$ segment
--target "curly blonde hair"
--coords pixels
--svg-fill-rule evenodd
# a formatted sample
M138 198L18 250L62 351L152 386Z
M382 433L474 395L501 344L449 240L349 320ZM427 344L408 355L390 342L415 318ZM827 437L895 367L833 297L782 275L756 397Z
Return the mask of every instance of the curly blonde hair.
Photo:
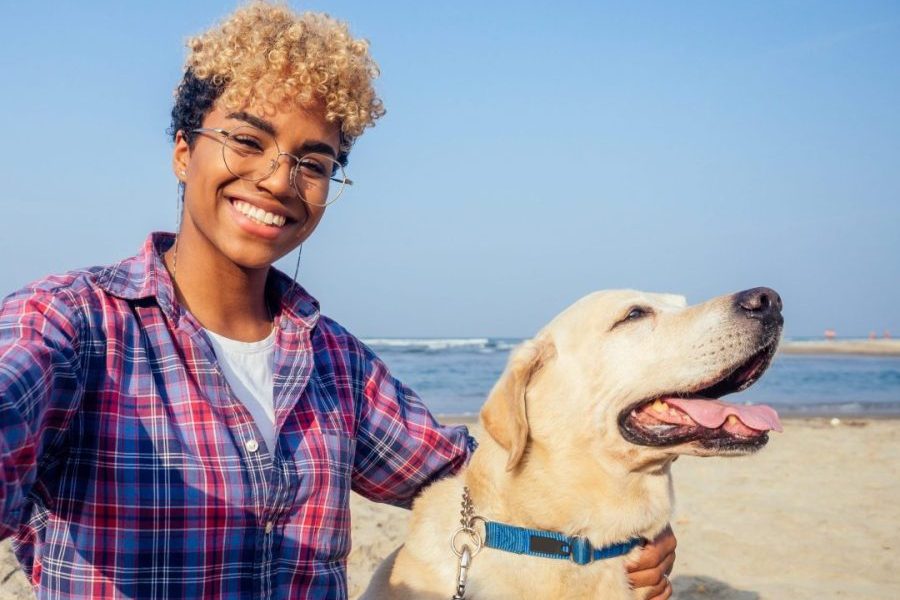
M173 109L172 133L182 130L188 132L201 125L189 122L201 119L213 104L226 109L239 109L254 100L269 110L290 104L307 105L321 101L327 121L339 123L341 128L341 150L344 160L356 138L386 112L374 89L373 81L379 74L378 66L370 56L368 41L351 36L347 24L324 14L307 12L298 15L285 5L254 1L231 14L219 25L187 41L189 52L186 62L184 78L176 91L176 103Z

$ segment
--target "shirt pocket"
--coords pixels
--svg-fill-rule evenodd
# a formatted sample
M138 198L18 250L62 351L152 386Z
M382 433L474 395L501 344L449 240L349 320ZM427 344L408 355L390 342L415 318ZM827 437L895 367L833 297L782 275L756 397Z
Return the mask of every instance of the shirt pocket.
M311 531L315 539L314 545L316 558L325 561L344 560L350 551L350 515L349 500L355 440L342 431L317 431L308 433L304 443L306 475L310 487L303 511L307 515Z

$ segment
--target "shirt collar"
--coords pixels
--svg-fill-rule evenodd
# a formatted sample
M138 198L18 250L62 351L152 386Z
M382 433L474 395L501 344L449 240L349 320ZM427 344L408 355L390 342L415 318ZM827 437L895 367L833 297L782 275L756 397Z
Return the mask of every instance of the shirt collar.
M171 278L162 260L162 254L171 247L176 235L166 232L153 232L147 238L138 254L102 269L97 276L97 284L111 295L125 299L134 300L151 297L155 297L162 309L176 320L182 310L175 296ZM274 267L270 267L267 283L270 293L280 299L281 315L296 323L299 327L311 329L317 323L319 316L319 303L291 278Z

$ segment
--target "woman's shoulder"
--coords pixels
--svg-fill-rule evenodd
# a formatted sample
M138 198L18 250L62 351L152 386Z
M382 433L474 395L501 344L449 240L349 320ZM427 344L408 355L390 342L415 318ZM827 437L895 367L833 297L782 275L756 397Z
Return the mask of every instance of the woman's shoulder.
M333 359L336 355L340 355L342 363L352 365L364 372L381 371L387 368L384 362L366 340L350 332L347 328L331 318L321 314L313 339L313 350L318 353L325 352Z
M76 347L94 338L93 326L102 320L105 308L102 293L98 288L96 278L104 267L88 267L45 276L29 283L0 299L0 345L25 337L43 336L55 344L71 344Z
M171 242L171 235L163 232L154 232L148 237L139 253L108 265L99 265L73 269L62 273L48 275L27 284L0 300L0 312L5 313L19 309L23 303L31 304L52 303L69 308L87 316L104 311L115 298L126 299L141 298L156 293L159 282L155 272L158 268L153 254L157 247Z
M343 351L356 353L364 355L373 354L371 350L363 341L334 319L325 315L320 315L319 319L317 323L316 331L319 343L324 344L331 348Z
M76 269L57 274L51 274L32 281L5 296L0 303L0 311L7 312L21 305L31 303L51 303L67 307L74 312L82 308L87 308L91 303L91 298L98 293L98 278L107 267L101 266L94 266Z

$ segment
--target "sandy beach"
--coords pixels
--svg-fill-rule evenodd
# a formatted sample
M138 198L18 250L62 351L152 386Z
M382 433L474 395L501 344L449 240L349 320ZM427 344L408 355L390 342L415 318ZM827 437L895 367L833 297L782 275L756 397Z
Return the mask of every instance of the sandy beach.
M900 570L895 556L900 544L900 419L850 419L833 426L828 419L785 419L785 432L773 435L768 447L755 456L735 459L701 459L685 456L674 465L677 511L672 523L679 540L678 557L673 577L677 598L684 600L719 598L729 600L788 599L895 599L900 597ZM376 564L402 541L407 521L407 511L373 503L356 496L352 499L354 548L349 560L349 582L352 599L361 592ZM4 541L0 558L0 598L14 600L33 597ZM475 435L484 435L476 426Z
M677 510L672 523L679 541L678 557L672 577L677 598L684 600L719 598L729 600L783 599L895 599L900 597L900 571L893 556L900 542L900 420L852 419L833 426L828 419L785 419L785 433L772 435L769 446L755 456L732 459L682 457L673 467ZM403 536L407 512L354 498L354 547L350 561L349 579L352 595L360 593L379 558L392 549Z

